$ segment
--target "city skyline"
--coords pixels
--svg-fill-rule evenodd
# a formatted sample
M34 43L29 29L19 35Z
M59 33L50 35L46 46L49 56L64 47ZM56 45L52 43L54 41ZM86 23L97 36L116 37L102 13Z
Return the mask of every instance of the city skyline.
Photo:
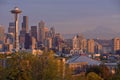
M1 10L0 17L0 80L31 80L77 80L81 79L86 80L120 80L120 23L120 13L119 6L120 0L56 0L33 0L26 1L24 0L8 0L0 0L0 12Z
M0 11L1 9L0 18L0 24L4 25L6 28L7 30L9 23L9 22L13 22L14 20L12 16L9 11L14 7L16 6L20 7L23 11L24 12L20 15L20 19L19 28L23 25L21 25L22 21L22 16L24 16L24 15L29 17L29 29L31 25L32 26L38 26L38 23L42 20L48 24L45 25L49 28L53 26L55 27L56 31L61 33L64 34L82 32L96 28L94 27L102 26L114 29L115 30L118 32L120 32L119 28L120 24L120 14L119 5L120 1L118 0L109 0L103 1L105 0L100 1L92 0L63 0L59 1L51 0L52 1L45 0L37 1L39 0L31 1L33 0L25 1L13 1L15 0L7 1L1 0L0 3Z

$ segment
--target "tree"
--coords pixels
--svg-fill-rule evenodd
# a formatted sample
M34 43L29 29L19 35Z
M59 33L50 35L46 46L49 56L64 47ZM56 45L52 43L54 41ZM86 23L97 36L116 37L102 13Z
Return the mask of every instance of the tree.
M111 76L112 77L108 80L120 80L120 64L118 64L117 68L116 72L117 71L115 75Z
M6 71L5 73L5 68L2 67L4 66L0 66L0 80L4 80L5 79L5 75Z
M73 80L72 73L71 75L71 70L69 68L65 63L63 59L63 61L60 60L63 58L57 57L57 59L54 55L54 52L52 51L48 51L50 52L44 52L43 55L37 55L35 56L30 53L23 52L12 54L9 55L4 57L2 55L2 58L6 60L6 67L4 67L0 66L0 80ZM76 78L76 80L80 80L85 78L86 77L82 77L80 76Z
M25 54L20 53L22 54L15 54L11 55L11 58L7 59L7 64L6 68L7 72L6 79L9 80L32 80L30 73L30 68L28 66L28 60L26 58L28 57L26 55L28 54L23 53Z
M32 76L34 79L35 80L61 80L60 77L61 79L59 72L58 74L58 69L57 60L54 56L54 52L50 51L51 52L44 52L43 55L39 56L34 56L33 60L31 62L31 69L32 73L31 71Z
M91 72L93 72L97 74L103 78L103 79L108 80L109 77L111 77L111 75L110 71L107 66L103 65L99 65L101 66L92 66L88 68L87 69L86 75L87 74Z
M103 80L100 76L93 72L91 72L87 74L87 79L90 80Z
M0 80L4 80L5 78L6 73L5 64L4 66L6 59L5 60L6 56L5 54L0 54Z

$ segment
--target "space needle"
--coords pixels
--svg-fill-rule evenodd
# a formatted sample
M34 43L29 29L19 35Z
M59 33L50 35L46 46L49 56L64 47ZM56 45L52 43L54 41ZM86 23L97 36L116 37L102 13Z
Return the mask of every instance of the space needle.
M19 34L18 27L18 21L19 17L18 19L19 16L18 16L22 11L17 7L15 7L12 11L11 9L11 13L14 14L15 22L15 51L18 52L19 50L19 37L18 32Z

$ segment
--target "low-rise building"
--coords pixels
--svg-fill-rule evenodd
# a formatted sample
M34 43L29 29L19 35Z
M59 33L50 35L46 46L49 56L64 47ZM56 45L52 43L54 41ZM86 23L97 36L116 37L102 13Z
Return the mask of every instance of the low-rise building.
M87 67L95 65L99 65L102 63L100 61L94 60L86 56L73 56L72 58L66 61L66 63L73 72L73 74L78 74L82 72L85 72Z

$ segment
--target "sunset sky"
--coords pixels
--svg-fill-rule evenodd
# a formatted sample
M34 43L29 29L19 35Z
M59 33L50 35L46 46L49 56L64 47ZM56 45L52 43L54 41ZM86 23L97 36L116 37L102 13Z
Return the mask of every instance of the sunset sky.
M95 27L102 26L111 28L115 30L117 31L115 32L120 32L120 0L0 0L0 24L4 25L7 29L9 23L14 21L13 15L10 12L10 10L17 6L23 11L21 15L20 16L20 24L22 21L22 16L27 15L29 18L29 26L36 25L42 20L46 22L46 26L50 28L50 27L54 26L57 32L64 33L62 34L70 33L83 32L85 31L94 29Z

